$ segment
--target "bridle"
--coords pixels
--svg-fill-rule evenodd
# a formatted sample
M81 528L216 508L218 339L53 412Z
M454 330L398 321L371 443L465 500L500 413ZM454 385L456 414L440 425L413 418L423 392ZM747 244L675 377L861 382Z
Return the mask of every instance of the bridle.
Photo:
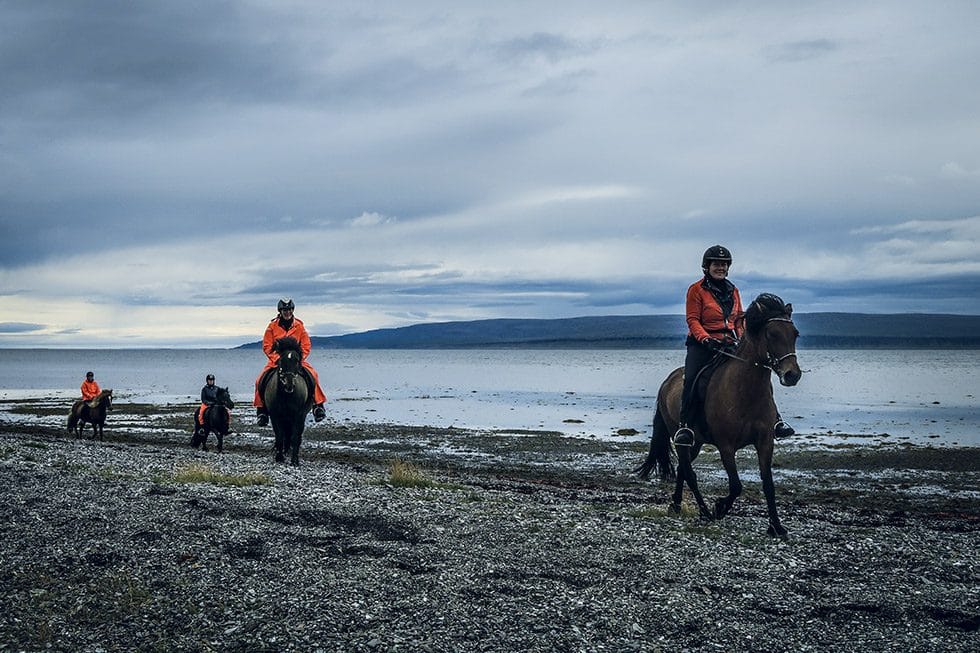
M279 365L277 365L277 379L278 383L286 393L292 393L295 389L295 378L297 372L288 371L283 368L283 360L293 360L293 352L289 351L284 354L280 357Z
M791 352L779 357L774 356L769 350L767 346L766 355L766 360L764 363L747 359L730 352L723 349L719 350L720 353L726 356L754 366L767 369L778 374L777 367L782 361L788 358L797 356L795 351ZM795 326L791 318L783 317L774 317L766 320L765 324L778 321L788 323ZM769 338L766 334L767 344Z

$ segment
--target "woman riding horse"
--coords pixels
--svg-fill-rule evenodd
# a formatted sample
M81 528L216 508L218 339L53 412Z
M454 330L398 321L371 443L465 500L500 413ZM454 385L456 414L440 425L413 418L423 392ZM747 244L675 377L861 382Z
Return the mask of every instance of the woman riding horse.
M302 321L294 316L295 305L292 299L280 299L277 306L278 316L269 323L263 336L263 350L268 359L267 364L256 380L255 386L254 405L256 409L257 425L262 426L268 425L269 417L262 393L261 384L267 373L278 365L279 354L274 347L275 342L282 338L291 337L298 342L302 350L302 366L312 379L314 386L314 405L313 412L315 421L319 422L325 418L324 402L326 398L321 388L316 371L307 359L311 350L311 340Z
M107 410L112 410L112 389L100 390L98 395L90 401L79 400L75 402L69 416L67 425L68 431L80 436L86 423L91 423L93 427L93 439L97 434L100 439L104 438L104 426Z
M290 463L295 466L299 464L298 454L305 426L306 417L312 406L312 399L302 363L303 355L301 344L291 337L277 339L273 344L273 349L278 355L278 361L273 377L265 385L263 392L264 403L268 408L275 437L275 461L284 463L286 451L290 452Z
M218 445L217 449L219 453L223 452L223 437L230 433L230 410L234 408L234 404L231 398L228 388L213 386L214 375L209 375L209 382L214 388L213 393L209 392L209 397L213 394L215 401L200 409L200 419L195 413L195 429L191 443L192 447L207 451L207 437L213 432L216 436Z
M738 342L743 330L736 317L742 315L742 306L738 288L727 278L733 257L728 249L719 244L705 250L702 260L703 278L688 287L686 299L686 319L689 329L686 343L687 353L685 358L683 391L681 396L680 423L673 440L675 446L693 446L695 440L694 431L688 426L693 402L692 393L699 372L717 355L719 350L732 346ZM778 417L774 429L777 438L793 435L795 431Z
M696 436L693 444L676 447L678 465L671 509L679 513L684 483L690 487L703 517L711 519L726 516L742 489L735 461L736 451L751 444L756 449L769 518L769 534L783 538L788 534L777 516L772 471L774 428L778 415L773 397L771 374L776 373L782 386L795 386L802 376L796 357L795 346L798 333L792 321L792 306L774 295L762 294L751 304L744 317L745 325L744 334L737 348L724 354L725 359L707 379L704 407L687 425ZM678 368L669 375L659 389L649 454L636 471L645 480L655 469L663 480L674 478L670 434L678 427L685 368ZM728 476L729 494L717 500L713 511L708 508L700 492L691 462L705 443L716 446Z

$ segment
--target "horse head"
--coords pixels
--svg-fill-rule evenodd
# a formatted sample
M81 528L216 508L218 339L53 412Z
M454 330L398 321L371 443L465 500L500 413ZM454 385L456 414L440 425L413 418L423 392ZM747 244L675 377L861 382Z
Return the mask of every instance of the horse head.
M112 389L105 389L100 392L99 398L99 404L105 402L107 410L112 410Z
M234 403L231 398L229 390L227 387L219 387L217 391L217 403L224 406L229 409L234 409Z
M752 302L744 316L747 335L764 341L766 361L765 366L773 370L777 375L781 384L785 386L795 386L803 376L796 357L796 343L799 333L791 318L793 309L792 304L787 304L778 296L768 293L762 293Z
M279 354L277 369L278 383L285 393L291 393L295 390L296 376L301 372L303 355L301 346L295 338L288 336L276 340L272 350Z

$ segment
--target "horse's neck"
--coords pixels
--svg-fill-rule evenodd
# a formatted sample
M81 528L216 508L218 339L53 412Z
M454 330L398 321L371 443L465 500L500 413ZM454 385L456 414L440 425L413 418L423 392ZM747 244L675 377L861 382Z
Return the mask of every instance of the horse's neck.
M742 340L740 345L735 352L735 356L740 360L730 360L727 366L731 374L735 375L741 383L747 383L763 381L768 381L770 370L765 366L766 360L766 349L764 340L746 337Z

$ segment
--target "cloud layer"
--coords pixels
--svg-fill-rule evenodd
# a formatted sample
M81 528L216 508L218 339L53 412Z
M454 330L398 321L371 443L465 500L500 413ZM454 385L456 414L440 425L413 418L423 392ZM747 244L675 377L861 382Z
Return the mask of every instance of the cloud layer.
M99 2L0 5L9 36L0 42L0 296L0 346L231 345L260 335L278 296L293 296L310 330L323 335L430 320L679 312L685 286L698 277L701 251L719 241L735 251L733 278L746 294L780 292L800 310L972 312L980 268L973 251L980 238L980 165L976 106L980 106L980 48L972 32L980 13L975 4L811 3L804 8L773 2L670 5L630 2L568 4L560 14L535 3L501 3L489 8L457 3L151 3Z

